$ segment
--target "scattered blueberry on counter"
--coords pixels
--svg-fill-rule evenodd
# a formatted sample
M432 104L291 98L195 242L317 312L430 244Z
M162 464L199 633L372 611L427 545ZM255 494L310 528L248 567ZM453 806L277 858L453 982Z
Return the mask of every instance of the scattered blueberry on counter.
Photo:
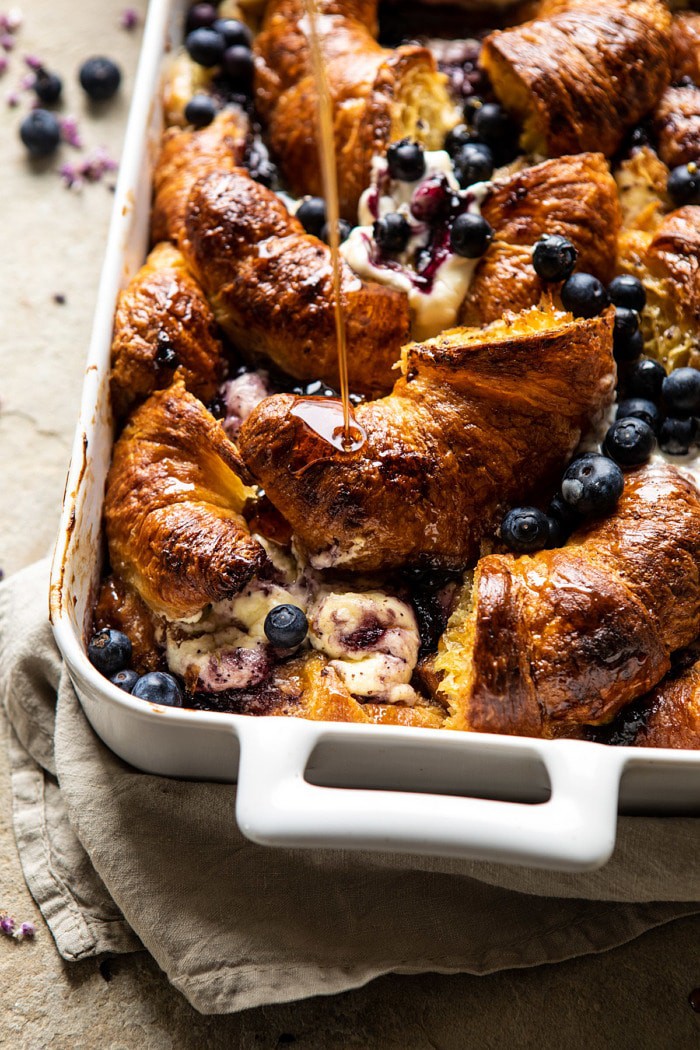
M302 609L292 604L280 604L269 611L264 622L264 632L270 643L276 647L286 649L294 648L303 642L308 632L308 621Z
M35 109L26 116L20 125L20 136L31 157L38 159L50 156L56 151L61 139L60 125L54 115L43 109Z
M115 62L105 56L96 56L85 61L81 66L79 72L79 81L83 89L92 101L103 102L112 98L119 89L121 82L121 71Z
M60 76L41 67L35 74L32 88L40 102L49 105L56 103L60 98L62 91L62 82Z

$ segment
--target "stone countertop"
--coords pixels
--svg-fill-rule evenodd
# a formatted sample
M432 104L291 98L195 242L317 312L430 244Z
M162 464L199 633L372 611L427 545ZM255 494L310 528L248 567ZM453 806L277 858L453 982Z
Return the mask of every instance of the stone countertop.
M687 994L700 984L700 919L681 920L614 951L556 966L502 973L487 977L453 976L386 977L347 995L251 1011L233 1017L199 1017L169 985L147 954L110 960L63 964L23 882L12 831L4 722L0 727L0 904L19 919L38 922L34 943L0 938L0 984L3 999L0 1045L25 1050L219 1050L297 1046L306 1050L406 1050L491 1050L506 1046L632 1050L698 1047L700 1019L688 1006ZM109 178L78 191L65 189L55 169L82 155L63 145L59 159L30 165L16 133L30 100L26 92L15 110L4 104L26 70L22 56L32 52L63 77L65 100L60 113L78 117L86 149L102 145L118 158L141 32L127 32L118 26L124 0L87 4L72 0L33 0L23 8L25 22L0 83L0 179L3 186L0 337L0 565L8 574L46 553L53 543L77 410L97 284L112 200ZM76 83L79 62L93 54L107 54L121 64L125 78L119 97L101 107L90 107ZM145 0L132 4L143 16Z

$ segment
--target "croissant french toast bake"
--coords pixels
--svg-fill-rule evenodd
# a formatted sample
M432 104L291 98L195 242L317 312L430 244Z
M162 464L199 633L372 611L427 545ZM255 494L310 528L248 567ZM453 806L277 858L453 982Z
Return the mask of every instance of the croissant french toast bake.
M199 5L187 15L183 45L168 61L162 88L165 127L155 161L150 254L119 295L112 346L111 399L117 432L103 509L108 552L87 655L115 685L150 703L234 713L677 748L700 748L700 75L698 16L654 0L543 0L513 7L484 31L484 12L446 17L441 39L432 38L437 10L418 39L388 39L377 0L270 0L249 22L229 5Z

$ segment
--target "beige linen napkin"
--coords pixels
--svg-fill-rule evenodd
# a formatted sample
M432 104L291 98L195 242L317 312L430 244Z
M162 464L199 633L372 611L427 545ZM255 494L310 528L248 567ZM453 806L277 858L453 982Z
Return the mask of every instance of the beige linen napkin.
M0 694L12 726L11 759L15 831L26 880L65 960L106 952L129 952L143 944L194 1007L210 1014L348 990L387 972L486 972L558 961L611 948L676 917L700 912L699 820L621 818L616 853L604 870L580 876L450 860L324 850L275 850L251 844L239 833L234 820L235 786L160 778L138 772L114 756L91 731L62 664L46 621L48 566L42 562L0 585Z

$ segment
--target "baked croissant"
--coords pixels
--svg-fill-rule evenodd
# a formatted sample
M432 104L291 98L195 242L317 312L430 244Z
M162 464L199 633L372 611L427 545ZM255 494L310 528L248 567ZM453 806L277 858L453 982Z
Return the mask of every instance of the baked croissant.
M243 169L220 175L213 174L195 184L190 197L186 221L186 238L182 248L188 265L205 290L219 325L243 353L265 356L290 375L304 381L319 379L338 385L337 347L334 318L330 248L318 239L307 234L276 194L255 182ZM380 285L362 281L342 262L342 288L346 322L350 389L371 395L391 389L392 369L409 334L409 309L406 294Z
M168 239L179 245L182 238L187 203L192 187L197 180L213 172L231 171L243 161L248 131L248 122L244 113L237 106L221 111L210 125L201 129L171 127L164 134L154 172L154 200L151 221L151 234L153 243Z
M428 48L411 43L393 50L382 48L376 41L377 0L317 0L319 32L332 104L341 214L354 222L360 195L369 184L372 156L384 153L391 142L408 136L433 149L442 147L446 131L459 120L448 94L446 77L438 72L434 58ZM317 139L317 94L311 66L303 0L269 0L261 32L255 40L256 66L255 90L258 109L268 124L269 142L293 194L323 194Z
M655 111L653 124L659 155L664 163L671 168L693 161L700 161L700 87L694 86L672 87L666 90Z
M110 388L113 410L117 417L123 417L156 389L169 385L176 369L180 368L186 387L204 401L212 399L223 376L224 360L213 314L200 288L187 271L181 253L172 244L160 243L118 298L112 347Z
M486 324L501 317L506 310L520 311L538 303L546 286L535 273L532 263L532 248L541 235L554 233L564 235L579 251L578 269L592 273L606 283L613 277L620 217L616 185L604 157L598 153L584 153L549 160L511 175L506 181L497 184L482 206L482 214L495 231L494 241L478 264L462 308L461 322L470 325Z
M610 157L619 147L626 132L653 108L670 82L670 14L660 0L628 0L602 4L594 0L574 0L548 16L488 36L484 42L480 60L500 101L516 116L523 128L521 143L526 151L552 156L598 149Z
M106 487L105 520L110 559L113 570L137 591L150 610L177 620L196 615L207 603L235 596L266 560L264 549L250 534L240 510L253 493L240 479L241 467L239 457L220 426L197 399L187 392L180 378L170 388L155 393L136 410L115 445Z
M441 641L434 669L444 675L438 693L451 707L447 727L476 731L550 737L571 734L583 725L609 722L622 707L655 685L670 668L670 654L692 642L700 631L700 491L679 470L662 464L639 469L626 475L625 490L615 513L576 532L563 549L541 551L533 556L492 555L482 559Z
M700 83L700 13L691 11L681 11L673 15L671 30L672 48L672 81L677 81L687 76L696 83Z
M367 434L363 446L356 452L337 452L296 414L305 407L288 394L271 397L260 403L239 432L240 451L251 472L292 525L297 542L316 568L339 566L355 570L390 569L408 565L463 566L476 558L480 542L513 503L534 498L555 483L585 429L612 397L614 369L611 353L612 312L589 320L577 320L548 306L492 323L487 329L454 329L422 344L410 344L404 350L401 375L389 397L358 406L354 421ZM342 418L338 410L331 421L339 425Z
M661 747L679 749L700 749L700 660L696 660L692 665L679 673L670 675L647 697L635 704L635 717L632 731L624 742L631 746L644 747Z

